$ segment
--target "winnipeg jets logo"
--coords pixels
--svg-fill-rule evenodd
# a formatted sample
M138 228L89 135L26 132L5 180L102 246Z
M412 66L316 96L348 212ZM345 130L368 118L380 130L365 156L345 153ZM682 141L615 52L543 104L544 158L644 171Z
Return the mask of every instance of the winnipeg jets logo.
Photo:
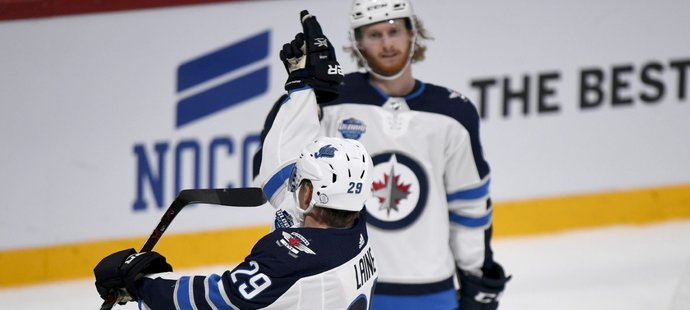
M373 194L378 200L380 204L378 209L385 211L386 215L390 217L391 211L399 212L398 204L400 203L401 199L405 199L409 196L411 184L404 184L400 179L401 175L395 173L395 166L394 164L390 166L389 173L384 173L382 181L377 181L373 182ZM395 156L393 156L391 160L395 160Z
M307 246L311 243L304 237L300 234L296 232L289 233L284 231L282 233L282 238L276 242L279 246L283 246L289 250L289 254L294 257L297 258L300 252L303 252L312 255L317 254Z
M318 47L328 47L328 42L326 38L315 38L314 45Z
M337 151L337 149L329 144L328 145L321 147L317 153L314 153L314 157L318 159L324 157L329 158L333 158L335 155L335 151Z
M410 157L401 153L383 153L373 157L374 167L372 190L372 197L367 200L366 204L367 222L382 229L399 229L411 225L419 216L427 203L428 184L426 174L422 166Z

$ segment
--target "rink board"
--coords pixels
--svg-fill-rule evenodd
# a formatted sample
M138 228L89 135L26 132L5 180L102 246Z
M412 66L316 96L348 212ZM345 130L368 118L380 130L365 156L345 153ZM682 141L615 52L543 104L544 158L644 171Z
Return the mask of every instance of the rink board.
M494 238L554 233L567 230L592 228L610 225L637 225L686 218L690 218L690 185L635 190L615 193L548 198L536 200L496 203L494 215ZM123 239L71 244L0 252L0 265L11 266L21 262L22 268L5 268L0 271L0 287L92 276L92 268L103 256L118 250L131 247L139 248L146 238ZM156 250L164 254L175 268L185 268L209 265L234 265L244 259L255 242L269 231L269 226L226 229L188 233L171 233L162 238Z

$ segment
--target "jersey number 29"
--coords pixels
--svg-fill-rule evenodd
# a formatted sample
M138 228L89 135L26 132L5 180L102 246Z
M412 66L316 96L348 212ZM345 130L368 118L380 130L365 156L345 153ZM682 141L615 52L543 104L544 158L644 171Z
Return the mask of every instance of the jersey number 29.
M239 285L238 289L240 293L245 299L250 300L257 295L267 288L271 285L271 281L269 277L262 273L257 273L259 270L259 264L255 261L250 261L251 269L248 270L244 269L237 269L231 273L231 278L234 284L238 282L237 275L239 274L243 274L251 277L247 280Z

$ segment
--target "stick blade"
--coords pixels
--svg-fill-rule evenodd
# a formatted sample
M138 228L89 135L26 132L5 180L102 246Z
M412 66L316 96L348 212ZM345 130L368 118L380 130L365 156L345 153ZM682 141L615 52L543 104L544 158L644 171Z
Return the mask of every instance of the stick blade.
M266 199L261 188L251 187L246 188L235 188L213 189L194 189L182 190L178 196L178 198L184 201L188 204L200 203L221 205L239 207L254 207L262 205L266 203Z

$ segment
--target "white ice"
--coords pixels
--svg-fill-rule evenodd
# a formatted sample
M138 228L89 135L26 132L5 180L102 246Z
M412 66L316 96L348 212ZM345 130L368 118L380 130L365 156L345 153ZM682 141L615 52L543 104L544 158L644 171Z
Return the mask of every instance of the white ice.
M500 310L523 309L537 310L602 309L669 309L673 310L690 309L690 221L673 221L657 224L634 226L619 226L538 236L514 238L499 238L494 241L495 258L504 265L513 278L509 283L501 303ZM80 280L5 289L0 289L0 309L96 309L101 305L91 279ZM182 272L188 274L200 274L222 271L223 267L213 266ZM117 306L113 309L136 309L135 302L124 306ZM1 268L21 268L21 266L4 266Z

